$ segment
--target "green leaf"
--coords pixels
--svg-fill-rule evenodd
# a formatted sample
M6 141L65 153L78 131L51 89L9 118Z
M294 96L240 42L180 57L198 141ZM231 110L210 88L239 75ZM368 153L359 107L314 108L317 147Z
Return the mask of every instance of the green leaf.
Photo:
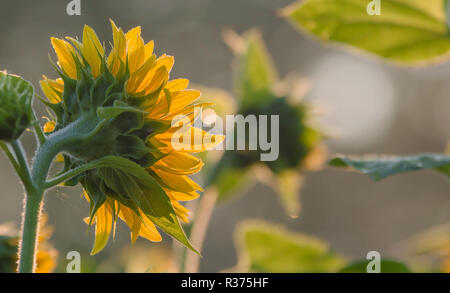
M433 61L449 57L450 39L446 22L445 5L444 0L381 0L381 15L369 15L367 8L370 1L352 0L305 0L286 8L283 14L297 27L314 35L323 41L336 42L353 46L386 58L393 61L405 64L416 64Z
M392 260L381 260L380 263L380 267L381 273L411 273L410 269L405 265L399 262ZM361 260L354 262L341 270L337 273L367 273L367 267L369 263L372 260Z
M237 55L237 70L235 79L237 96L240 98L241 105L239 110L242 110L264 104L270 101L273 97L272 92L272 88L276 80L276 72L269 54L265 46L259 31L250 31L243 35L243 40L240 41L244 44L243 50L238 50Z
M240 270L244 270L252 272L285 273L326 272L334 272L342 268L345 263L344 259L340 256L331 252L326 243L319 239L310 236L297 233L292 233L274 225L264 222L245 222L240 224L237 231L237 244L239 251L239 260Z
M102 107L98 107L97 112L98 117L101 119L111 119L116 117L125 112L145 113L145 112L139 109L129 106L125 102L115 101L113 106Z
M155 179L142 167L130 160L121 157L113 156L108 156L98 160L97 166L101 166L105 169L113 170L115 176L107 176L106 180L111 179L109 183L110 187L121 190L130 199L137 205L154 224L192 250L198 253L191 245L182 229L169 198ZM104 172L107 170L101 170Z
M337 157L330 160L329 165L336 167L350 167L359 171L367 175L372 179L376 181L380 180L386 177L401 173L426 169L430 169L445 174L450 177L450 156L438 154L421 154L421 155L398 157L394 156L362 157L358 158L346 157Z

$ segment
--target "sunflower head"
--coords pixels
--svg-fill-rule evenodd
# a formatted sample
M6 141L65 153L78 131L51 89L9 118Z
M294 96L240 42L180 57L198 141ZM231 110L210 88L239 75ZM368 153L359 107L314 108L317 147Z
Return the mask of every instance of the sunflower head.
M66 171L100 158L111 158L109 164L83 173L67 181L65 185L83 184L85 196L91 204L90 223L96 223L96 241L93 254L104 248L111 230L111 224L121 217L132 230L132 241L141 236L157 242L161 239L155 225L186 244L187 240L180 230L177 217L187 222L187 210L177 201L195 199L201 188L187 176L201 170L203 162L188 153L202 151L222 141L222 137L214 136L192 126L203 104L195 104L200 95L199 91L187 89L188 79L168 80L175 58L165 55L158 57L153 53L154 42L143 43L140 26L125 33L111 21L113 32L113 47L108 55L92 29L85 25L82 42L69 37L64 39L51 38L58 60L56 68L60 78L53 80L45 78L41 82L42 88L49 101L44 102L54 111L54 118L45 125L44 130L50 135L67 131L79 139L64 148L63 154ZM172 137L181 133L199 137L188 142L178 141L178 147L173 148ZM185 123L175 123L181 119Z
M31 84L20 77L2 72L0 70L0 141L12 142L18 138L23 132L27 128L31 125L33 118L33 113L31 108L31 104L33 95L33 88Z

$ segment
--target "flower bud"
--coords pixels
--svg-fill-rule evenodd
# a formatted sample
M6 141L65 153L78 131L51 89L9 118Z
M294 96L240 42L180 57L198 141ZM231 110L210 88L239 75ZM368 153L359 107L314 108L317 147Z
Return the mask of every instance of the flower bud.
M30 126L33 118L31 103L33 95L33 88L31 84L18 76L12 75L5 72L0 72L0 141L11 142L15 140L22 134L24 130Z

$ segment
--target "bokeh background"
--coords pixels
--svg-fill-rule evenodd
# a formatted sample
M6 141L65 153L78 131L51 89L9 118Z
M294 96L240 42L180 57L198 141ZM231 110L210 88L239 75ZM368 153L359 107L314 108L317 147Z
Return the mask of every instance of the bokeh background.
M144 40L155 40L157 53L174 55L176 59L172 77L187 77L194 83L231 91L233 86L232 73L232 54L220 37L224 28L231 28L240 33L251 28L260 29L281 77L294 73L309 79L312 88L306 99L319 106L322 113L317 122L332 135L326 142L331 153L377 153L410 154L421 152L442 152L450 133L450 63L424 68L400 68L389 65L380 60L350 53L334 47L327 47L308 37L300 34L278 15L278 10L295 1L289 0L135 0L131 1L81 0L82 16L68 16L65 9L70 0L48 1L0 0L0 67L32 81L38 94L42 94L38 82L42 74L52 77L56 76L48 59L48 53L55 59L49 40L51 36L63 37L67 35L81 37L83 25L87 24L94 28L102 40L112 41L109 17L126 30L137 25L142 25ZM258 218L281 224L292 230L315 235L329 242L332 248L350 258L363 258L370 250L377 250L384 256L400 256L399 244L416 232L440 224L450 222L450 185L447 178L428 172L411 173L392 177L375 184L364 175L328 168L322 171L308 174L302 193L302 215L294 219L287 216L271 188L257 184L241 196L216 208L206 238L200 270L204 272L215 272L234 266L237 260L232 233L239 220ZM52 240L59 253L60 271L68 261L64 258L68 251L77 250L82 254L84 271L113 272L119 270L117 263L122 259L157 257L143 252L146 247L161 249L165 244L152 244L140 239L137 247L124 249L130 245L128 229L119 223L115 240L110 242L106 249L96 256L89 256L94 235L81 220L88 215L89 206L81 197L81 188L51 190L46 196L45 209L55 230ZM23 200L22 188L5 156L0 154L0 222L13 222L19 227ZM25 134L24 140L27 150L32 153L35 147L33 135ZM44 108L36 102L38 113L45 116Z

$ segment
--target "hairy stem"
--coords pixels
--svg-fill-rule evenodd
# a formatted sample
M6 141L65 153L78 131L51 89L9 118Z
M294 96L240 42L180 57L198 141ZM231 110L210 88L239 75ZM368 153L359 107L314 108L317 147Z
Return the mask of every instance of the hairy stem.
M41 146L37 154L31 171L32 183L32 187L26 187L25 208L22 221L22 236L19 251L19 266L18 271L21 273L31 273L35 271L36 248L39 226L39 220L41 212L42 202L45 189L45 181L51 164L58 151L57 143L55 141L49 140Z
M35 190L28 193L25 199L24 206L25 211L23 215L22 224L22 237L19 250L19 262L18 273L31 273L35 271L35 258L38 235L39 221L41 212L42 204L43 192L39 190Z
M83 132L85 124L90 119L81 119L54 133L47 138L40 147L35 157L31 171L31 185L25 184L27 194L25 200L25 212L23 213L22 228L22 237L19 249L19 266L18 271L22 273L30 273L34 272L36 256L36 249L39 226L39 221L44 193L46 189L46 181L48 172L53 161L57 154L78 141L81 138L75 134ZM22 159L18 158L19 162Z

